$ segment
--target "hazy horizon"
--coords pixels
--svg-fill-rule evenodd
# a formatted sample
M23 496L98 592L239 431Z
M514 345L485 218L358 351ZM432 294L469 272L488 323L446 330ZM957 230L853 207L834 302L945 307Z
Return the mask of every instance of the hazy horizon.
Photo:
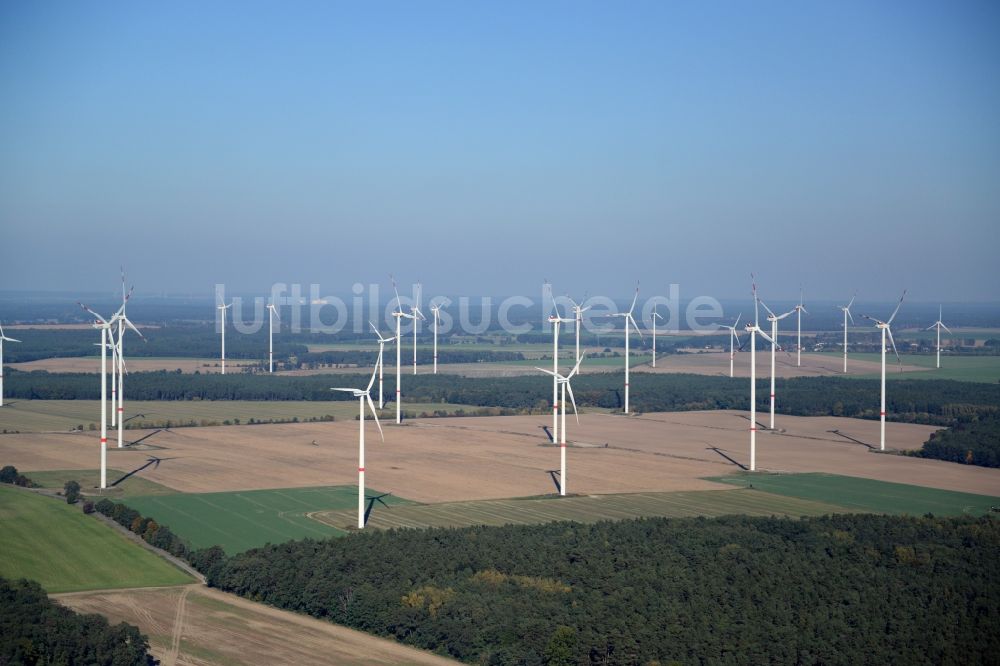
M422 282L428 294L536 295L545 277L562 293L629 298L638 278L647 297L679 283L682 301L700 295L749 301L751 271L756 273L764 300L792 301L802 287L808 300L846 300L856 289L864 300L891 302L905 287L912 302L995 302L1000 240L1000 7L995 3L775 3L760 5L546 3L489 5L431 2L374 6L304 2L289 7L260 3L107 4L19 3L0 6L0 267L0 289L115 293L122 262L138 294L211 293L218 282L239 293L266 293L274 282L320 283L323 293L348 293L354 283Z

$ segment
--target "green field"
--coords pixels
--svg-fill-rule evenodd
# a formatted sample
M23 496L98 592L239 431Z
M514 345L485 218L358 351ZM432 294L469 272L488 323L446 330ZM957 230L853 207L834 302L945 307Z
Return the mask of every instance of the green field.
M735 491L721 490L555 497L474 501L421 505L378 507L369 518L369 527L385 529L395 528L461 527L479 525L535 524L556 521L591 522L649 517L685 517L739 514L760 516L781 515L791 516L820 515L845 511L840 507L832 504L763 492L759 490L743 489ZM351 524L354 515L348 510L323 512L314 517L329 525L340 526Z
M97 589L177 585L195 582L187 574L135 543L94 517L83 514L79 506L70 506L61 501L21 489L0 486L0 575L9 578L29 578L37 581L50 593Z
M162 428L169 420L173 426L186 425L193 421L197 425L222 425L225 421L246 423L252 418L259 420L321 419L331 415L337 420L354 420L357 415L357 403L352 401L126 401L126 417L143 414L127 421L128 427ZM81 426L88 430L90 423L100 423L100 402L81 400L16 400L3 407L3 429L7 431L26 432L68 431ZM424 411L445 410L451 413L459 409L474 410L473 406L438 403L407 403L404 399L403 411L420 413ZM126 432L126 442L135 437ZM113 433L109 439L116 441Z
M929 513L940 516L951 515L984 515L994 506L1000 506L1000 497L994 497L844 476L820 473L778 474L742 474L713 478L709 480L745 487L752 482L753 488L772 494L837 505L853 511L898 514L921 515Z
M322 510L343 509L352 513L353 519L349 524L357 526L357 486L337 486L333 487L295 488L212 493L160 495L127 498L127 505L165 525L196 548L220 545L230 555L270 543L275 544L308 537L320 539L343 534L343 530L311 519L306 514ZM382 499L388 504L402 504L405 500L388 496ZM369 488L367 496L382 494Z
M902 372L897 371L895 356L890 352L887 358L887 379L948 379L962 381L994 383L1000 381L1000 356L960 356L942 355L942 366L939 370L935 368L936 359L934 354L900 354L902 364L925 368L927 370ZM880 363L881 355L877 353L850 353L848 360L863 360ZM880 372L869 374L849 375L848 378L862 378L866 379L879 378ZM820 355L842 359L842 353L833 353L825 352Z

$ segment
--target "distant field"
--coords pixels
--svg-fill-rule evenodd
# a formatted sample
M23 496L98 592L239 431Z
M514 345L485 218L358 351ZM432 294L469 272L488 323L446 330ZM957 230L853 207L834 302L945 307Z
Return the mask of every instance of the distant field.
M32 481L44 488L62 489L67 481L74 480L79 483L84 494L90 496L104 496L112 498L127 497L138 495L154 495L176 493L177 491L161 484L145 479L140 473L132 474L115 469L107 469L107 480L109 487L103 491L99 490L100 474L98 469L91 470L69 470L35 471L26 474Z
M887 356L887 379L949 379L963 381L994 383L1000 381L1000 356L965 356L942 354L941 369L935 369L936 358L934 354L900 354L903 365L924 367L926 371L909 371L902 373L897 371L896 360L891 351ZM848 362L855 360L880 363L881 355L877 353L849 353ZM850 375L850 377L870 379L880 377L880 372L867 374ZM824 356L842 358L842 353L823 353Z
M950 327L954 334L949 334L944 330L941 335L942 343L946 343L951 340L974 339L983 340L993 338L1000 338L1000 329L992 328L972 328L966 329ZM898 332L894 332L894 336L897 340L901 339L912 340L936 340L937 334L935 330L901 330ZM947 324L946 317L944 322Z
M753 488L779 495L813 501L834 503L853 511L918 515L929 513L937 515L982 515L990 512L992 506L1000 506L1000 498L854 477L820 473L780 474L759 474L714 477L709 480L745 487L752 482Z
M344 534L344 530L312 520L306 515L313 512L342 508L354 517L348 524L357 526L357 486L335 486L331 487L294 488L215 493L158 495L145 497L129 497L126 503L145 516L153 517L157 522L166 525L196 548L221 545L230 555L264 545L309 537L321 539ZM382 499L388 504L399 504L406 501L388 495ZM365 493L370 496L382 494L372 488Z
M352 401L126 401L126 424L134 428L160 428L169 420L174 426L187 425L192 421L197 425L220 425L226 421L248 423L251 418L258 420L290 420L297 417L301 421L332 416L337 420L353 420L357 415L357 403ZM100 402L80 400L13 400L3 407L1 426L6 431L33 432L68 431L81 425L86 430L91 423L100 424ZM438 403L408 403L404 401L404 410L410 412L442 410L452 413L459 409L474 410L473 406ZM135 436L125 433L125 440L130 441ZM116 434L109 438L116 443Z
M376 507L369 520L369 527L385 529L396 528L459 527L479 525L534 524L565 520L589 523L604 520L616 520L655 516L672 517L713 516L735 514L804 516L843 512L843 508L834 504L764 492L757 490L744 489L737 492L721 490L556 497L458 502L438 504ZM342 511L324 511L312 517L328 525L339 526L351 524L352 512Z
M27 491L0 486L0 575L9 578L28 578L38 581L48 592L64 592L81 590L179 585L194 582L191 577L122 535L93 516L84 515L78 506L71 506L57 500Z

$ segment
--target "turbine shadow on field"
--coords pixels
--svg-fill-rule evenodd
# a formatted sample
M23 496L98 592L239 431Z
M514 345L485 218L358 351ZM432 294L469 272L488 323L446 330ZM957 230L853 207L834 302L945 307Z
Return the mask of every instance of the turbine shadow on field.
M556 444L555 439L553 434L548 425L540 426L543 430L551 443Z
M560 478L561 474L559 470L545 470L550 476L555 486L557 493L561 493L561 487Z
M715 452L728 461L743 470L747 472L749 467L739 462L718 447L713 446L711 447L707 447L707 449Z
M766 424L759 422L761 421L756 421L755 423L759 431L760 430L772 430ZM750 420L749 416L745 415L746 414L742 414L738 416L743 419L748 421Z
M875 450L876 447L868 443L848 435L836 429L827 431L828 432L837 435L851 442L859 444L866 447L870 450Z
M152 455L145 464L123 475L123 476L109 484L112 487L116 486L120 483L124 481L145 469L149 468L151 466L156 469L161 461L170 460L175 458L159 458Z
M150 433L149 433L142 437L125 445L127 447L132 447L137 445L152 437L158 433L162 432L162 429L158 429Z

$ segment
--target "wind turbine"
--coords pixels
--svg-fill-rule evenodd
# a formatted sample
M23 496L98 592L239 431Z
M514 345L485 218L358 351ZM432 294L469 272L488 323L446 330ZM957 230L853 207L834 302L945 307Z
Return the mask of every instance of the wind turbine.
M856 297L856 291L847 306L837 306L844 312L844 331L843 354L843 372L847 373L848 340L847 341L848 329L848 317L850 317L852 325L854 322L850 309Z
M769 429L774 430L775 410L775 396L776 352L779 347L777 342L778 336L778 321L787 317L794 313L794 309L780 315L776 315L762 300L759 305L762 305L768 313L767 319L771 324L771 359L770 382L770 420Z
M417 318L426 321L426 318L417 306L410 306L411 318L414 320L413 325L413 374L417 375Z
M629 327L630 322L635 328L641 339L642 337L641 331L633 318L633 313L639 293L639 286L637 285L634 298L629 310L624 313L615 313L604 315L606 317L623 317L625 324L625 374L624 397L624 413L629 414L629 374L630 368L629 345L630 332Z
M736 329L737 329L741 316L741 312L733 326L725 325L720 325L723 327L730 330L730 377L734 377L734 356L737 344L741 347Z
M396 345L396 393L395 397L396 409L396 423L401 424L401 322L403 318L415 319L415 315L408 313L402 312L402 306L394 278L390 274L390 278L394 290L397 308L392 314L396 319L396 333L395 337Z
M941 330L942 328L950 334L952 333L943 322L942 309L939 304L939 319L933 324L925 330L937 328L937 333L936 368L940 369L941 343ZM2 384L0 384L0 391L2 391ZM0 354L2 354L2 349L0 349ZM2 405L2 400L0 400L0 405Z
M273 373L273 322L274 318L277 318L280 326L280 317L277 306L273 303L270 303L266 306L269 312L268 314L269 322L269 373Z
M801 316L803 312L808 313L803 304L802 290L800 288L800 302L793 310L797 316L797 367L801 367Z
M865 318L875 322L876 327L881 330L881 395L880 418L880 450L885 451L886 394L886 339L887 333L898 363L901 363L891 332L891 324L898 312L905 296L906 290L904 290L894 311L887 321L882 321L867 315L861 315Z
M379 382L379 409L384 408L383 388L384 354L384 344L395 341L396 337L385 338L381 335L374 323L370 321L370 325L378 338L379 342L378 370Z
M559 394L558 371L559 345L559 332L561 323L571 323L573 320L561 317L559 313L558 306L554 304L555 314L549 316L548 321L552 325L553 335L553 369L550 373L553 377L553 418L552 439L553 443L558 442L559 428Z
M113 366L117 372L117 409L112 411L113 423L116 410L117 414L117 442L118 448L123 448L124 391L124 376L127 372L124 362L123 340L126 326L131 329L146 343L146 338L128 318L125 311L127 303L134 291L134 286L125 293L125 282L124 269L122 269L122 284L123 298L122 305L115 317L118 324L117 352L113 354Z
M20 343L22 341L5 336L3 332L2 326L0 326L0 407L3 407L3 341Z
M225 376L225 334L226 314L226 310L234 304L225 305L221 300L220 303L217 307L221 314L221 374Z
M78 302L83 309L94 317L93 327L101 331L101 336L101 434L100 438L101 448L100 488L104 490L107 486L107 476L106 472L107 460L107 352L109 345L109 335L115 320L114 316L110 322L83 304Z
M751 274L752 282L752 291L754 300L755 316L753 324L746 323L746 331L750 336L748 340L751 348L751 379L750 408L751 412L750 421L750 471L755 471L755 455L757 424L756 419L756 335L760 335L767 341L774 342L759 326L759 315L757 291L753 274Z
M580 358L580 339L582 319L582 313L590 309L590 306L584 307L582 303L578 304L570 298L570 300L573 304L572 310L574 314L575 326L575 358ZM584 303L586 300L586 293L584 296Z
M334 388L330 390L350 393L359 399L359 449L358 478L358 528L363 529L365 525L365 497L364 492L365 470L365 404L366 401L383 441L384 437L370 393L379 367L375 367L366 389L342 388ZM381 365L381 350L376 365Z
M570 381L578 372L583 359L582 355L577 361L571 372L566 376L537 366L536 369L553 376L555 381L561 388L561 417L560 438L559 442L561 463L560 474L560 495L565 496L567 484L566 451L567 442L566 437L566 396L567 390L573 406L576 419L579 424L578 413Z
M439 325L441 304L440 303L436 305L431 305L430 310L431 308L433 319L433 374L437 375L438 355L438 329Z
M656 368L656 318L663 319L656 310L656 305L655 303L651 314L652 324L652 367Z

